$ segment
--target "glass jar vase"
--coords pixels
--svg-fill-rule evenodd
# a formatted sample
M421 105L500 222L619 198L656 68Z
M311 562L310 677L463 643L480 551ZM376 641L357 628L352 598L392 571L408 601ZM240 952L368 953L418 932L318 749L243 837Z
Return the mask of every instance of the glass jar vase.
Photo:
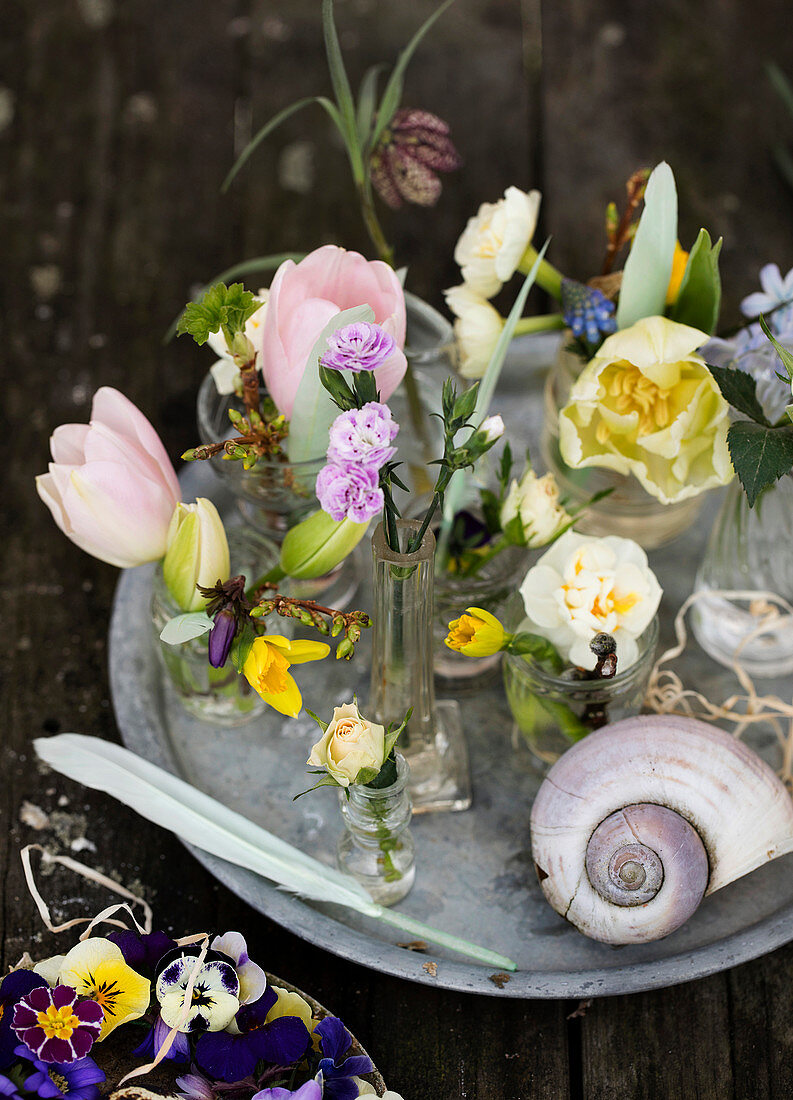
M505 653L503 668L505 691L514 720L513 745L517 748L523 738L536 759L546 767L550 766L573 744L601 726L638 714L642 708L653 663L658 637L658 620L656 616L638 639L639 657L629 668L610 679L574 680L549 672L532 657ZM531 631L532 623L525 621L518 629Z
M339 791L339 798L345 829L337 844L337 864L341 870L350 874L363 885L374 901L385 906L393 905L407 895L415 880L415 846L409 830L412 808L409 786L409 767L404 757L396 753L397 779L389 786L378 789L363 785L351 784L347 791Z
M572 387L584 365L583 361L568 349L564 340L547 378L545 390L545 410L541 448L545 465L555 476L562 496L572 505L583 505L595 494L610 489L609 495L591 505L576 522L576 529L582 533L594 535L615 535L632 539L646 549L653 549L667 544L688 529L699 514L704 498L702 494L671 504L664 504L648 493L634 476L599 467L570 468L563 460L559 446L559 411L567 405Z
M451 700L435 701L433 663L434 535L428 530L416 552L405 553L409 540L421 527L418 520L397 520L397 529L400 551L393 551L388 545L381 522L373 535L372 667L369 708L375 722L385 725L401 723L410 707L413 713L401 736L400 747L411 768L410 788L415 812L464 810L472 804L467 746L462 731L458 704Z
M265 710L266 704L251 687L245 677L238 674L230 660L223 668L215 669L209 664L207 634L176 646L162 642L159 636L166 623L183 612L173 599L164 581L161 563L154 573L151 608L154 639L174 693L185 710L200 720L217 725L229 727L245 724ZM246 528L229 528L227 532L231 561L232 575L243 574L251 584L278 563L278 547L259 533ZM291 628L288 620L279 621L279 632L284 633L283 627Z
M775 594L793 604L793 476L786 474L762 493L752 509L737 477L727 488L696 577L695 590L701 597L692 609L692 629L701 647L718 662L730 668L736 659L751 676L769 677L793 673L793 617L763 597L762 592ZM719 595L719 591L743 594L733 596Z

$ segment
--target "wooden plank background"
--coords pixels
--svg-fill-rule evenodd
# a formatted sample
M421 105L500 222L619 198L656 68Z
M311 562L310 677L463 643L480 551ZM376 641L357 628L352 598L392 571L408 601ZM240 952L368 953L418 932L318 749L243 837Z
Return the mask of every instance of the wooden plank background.
M2 438L5 454L2 500L2 748L0 790L3 967L33 943L40 953L56 946L41 931L22 879L17 849L32 839L55 843L55 828L37 832L19 820L23 800L54 812L61 841L87 836L89 861L128 882L141 882L168 929L240 927L266 965L338 1009L406 1100L647 1097L760 1098L793 1096L793 947L704 981L657 993L601 1000L571 1020L572 1004L467 997L403 983L336 960L269 924L212 881L175 841L108 800L43 773L31 757L31 737L69 729L117 737L108 693L105 638L116 571L88 559L57 533L33 489L32 476L46 468L48 435L59 422L87 419L92 391L103 383L120 387L150 415L174 458L194 439L193 398L208 359L184 341L163 347L161 335L194 286L234 262L267 252L309 248L329 240L366 250L342 152L318 108L294 117L257 154L227 199L219 197L220 181L253 129L297 96L327 93L317 0L2 0L0 55L0 216L2 220ZM678 176L684 244L702 224L724 237L725 318L732 323L763 262L793 266L793 198L774 170L768 149L793 128L766 80L762 64L772 58L793 75L788 6L777 0L655 0L457 0L413 61L404 100L448 119L466 167L448 181L438 207L385 216L413 290L440 306L442 288L457 280L451 251L467 216L510 184L543 190L542 231L553 233L552 257L568 273L585 277L600 264L603 208L635 167L667 157ZM340 35L354 83L373 60L388 60L435 5L434 0L336 0ZM46 892L70 916L104 901L59 872L44 880Z

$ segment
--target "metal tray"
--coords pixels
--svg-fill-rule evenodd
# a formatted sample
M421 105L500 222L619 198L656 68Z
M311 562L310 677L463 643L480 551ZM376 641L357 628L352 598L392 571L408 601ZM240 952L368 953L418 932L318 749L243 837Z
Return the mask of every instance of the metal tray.
M757 957L793 939L793 877L789 857L771 863L706 900L688 923L670 937L652 944L614 948L584 938L548 907L537 884L531 861L528 826L531 803L541 780L526 749L512 749L510 714L499 683L486 691L462 697L464 726L470 746L474 799L470 812L414 817L418 875L413 890L400 905L408 914L512 956L520 968L501 989L491 980L492 970L442 950L423 955L398 947L399 932L337 907L304 902L281 892L257 876L192 848L195 855L221 882L261 912L303 938L345 958L388 974L455 990L508 997L567 998L627 993L689 981ZM152 567L123 572L115 596L110 633L110 682L118 725L128 748L168 769L330 865L341 823L336 792L325 789L293 804L292 795L305 787L305 761L317 731L310 719L288 720L273 711L246 726L227 731L191 719L180 707L162 673L153 637L149 609ZM515 351L493 409L503 410L511 434L538 449L541 409L538 365L548 358L549 344L536 341ZM669 547L650 555L664 590L661 646L669 643L673 615L689 591L718 500L711 499L693 528ZM368 694L368 646L362 643L353 663L330 661L301 667L300 683L307 705L323 714L356 691L364 701ZM731 677L692 644L685 676L715 698L732 688ZM232 509L211 469L196 462L182 473L185 500L203 494ZM775 764L771 734L752 744ZM423 968L428 956L437 961L436 975ZM784 683L770 680L768 690L785 693ZM355 605L368 606L365 583ZM527 375L532 398L526 402Z

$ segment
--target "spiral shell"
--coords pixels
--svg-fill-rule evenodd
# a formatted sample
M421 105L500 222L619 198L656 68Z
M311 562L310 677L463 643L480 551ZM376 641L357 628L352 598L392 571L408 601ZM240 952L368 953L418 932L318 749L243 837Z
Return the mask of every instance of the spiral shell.
M587 936L610 943L646 942L670 934L690 917L703 897L793 848L793 804L782 782L752 749L716 727L685 717L656 715L626 719L598 730L571 748L550 770L536 798L531 815L532 851L541 886L549 903Z

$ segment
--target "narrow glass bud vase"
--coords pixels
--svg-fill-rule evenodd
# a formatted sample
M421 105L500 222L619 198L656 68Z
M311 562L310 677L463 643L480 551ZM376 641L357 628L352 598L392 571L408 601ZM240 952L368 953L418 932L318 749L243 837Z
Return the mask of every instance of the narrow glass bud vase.
M337 847L337 861L339 868L355 877L375 901L384 906L393 905L407 895L415 880L415 846L409 830L412 808L409 787L409 767L402 754L396 754L397 778L390 786L378 789L363 785L353 784L339 795L345 830L339 839Z
M397 531L401 553L389 548L382 523L377 527L372 541L374 574L372 666L369 710L374 721L386 725L401 722L410 707L414 711L400 739L400 747L411 768L410 789L415 812L465 810L471 805L471 788L468 752L462 729L459 707L454 700L435 700L433 670L433 600L435 537L428 529L418 550L409 554L404 552L409 540L422 526L417 520L397 520Z

